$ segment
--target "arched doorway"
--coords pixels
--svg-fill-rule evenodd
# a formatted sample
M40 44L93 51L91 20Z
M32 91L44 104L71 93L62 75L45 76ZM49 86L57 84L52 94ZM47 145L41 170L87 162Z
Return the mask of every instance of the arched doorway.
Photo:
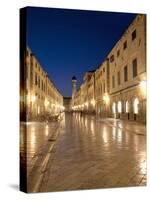
M125 112L128 113L129 113L129 102L127 100L125 103Z
M116 104L117 103L113 102L112 107L112 112L114 117L116 118Z
M125 113L127 113L127 117L129 120L129 102L127 100L125 103Z
M122 106L121 101L118 101L117 107L119 116L120 119L120 114L122 111Z
M139 99L137 98L135 98L133 102L133 108L134 116L134 120L138 119L137 118L137 114L139 113Z

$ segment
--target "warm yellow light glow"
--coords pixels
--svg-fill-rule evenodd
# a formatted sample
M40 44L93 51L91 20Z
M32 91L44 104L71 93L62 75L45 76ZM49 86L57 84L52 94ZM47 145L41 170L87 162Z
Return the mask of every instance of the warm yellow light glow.
M112 107L112 111L114 115L116 112L116 103L113 103Z
M103 97L103 99L107 105L109 102L109 98L108 94L105 94Z
M49 104L49 102L46 98L44 103L45 105L46 108Z
M139 102L138 98L135 98L133 105L134 107L134 114L138 114L139 108Z
M31 101L34 102L35 102L36 98L36 96L34 94L31 98Z
M106 127L103 127L103 131L102 135L104 143L109 145L108 141L109 139L109 135Z
M129 113L129 103L130 102L126 101L125 108L126 113Z
M91 124L91 133L94 134L94 121L92 120L90 124Z
M120 100L118 103L118 112L121 113L122 109L122 105Z
M45 127L45 135L48 136L49 130L49 128L47 124Z
M146 81L144 80L140 82L140 86L139 84L142 94L146 94Z
M94 107L95 105L95 100L93 99L92 98L91 103Z
M120 144L122 141L122 129L117 129L117 131L118 135L117 133L117 139Z
M88 102L87 103L86 101L85 106L88 106Z

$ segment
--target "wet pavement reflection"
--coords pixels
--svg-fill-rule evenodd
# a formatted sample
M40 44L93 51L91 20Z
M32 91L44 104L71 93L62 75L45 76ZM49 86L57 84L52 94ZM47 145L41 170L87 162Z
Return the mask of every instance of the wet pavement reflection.
M104 120L96 120L93 116L81 115L76 113L70 114L65 114L64 127L60 129L61 134L56 142L47 172L46 173L40 191L52 191L69 190L97 188L114 187L137 186L142 185L146 185L146 137L143 133L145 130L145 126L134 123L130 123L106 119ZM32 139L34 144L34 135Z
M51 135L54 130L55 130L57 123L55 122L48 123L36 122L29 122L25 123L23 121L20 125L20 152L22 166L23 164L24 166L26 161L27 169L28 174L30 172L30 168L34 165L35 158L42 152L48 139Z

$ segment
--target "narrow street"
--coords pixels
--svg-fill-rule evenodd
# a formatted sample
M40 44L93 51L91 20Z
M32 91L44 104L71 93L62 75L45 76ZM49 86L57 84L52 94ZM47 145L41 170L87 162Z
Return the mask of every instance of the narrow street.
M107 119L96 120L91 116L84 115L82 116L76 113L72 114L67 113L62 121L62 125L59 129L59 135L51 152L51 155L44 174L39 189L40 192L56 191L100 188L134 186L141 186L146 185L146 146L145 125L139 124L132 122L128 123L120 121Z

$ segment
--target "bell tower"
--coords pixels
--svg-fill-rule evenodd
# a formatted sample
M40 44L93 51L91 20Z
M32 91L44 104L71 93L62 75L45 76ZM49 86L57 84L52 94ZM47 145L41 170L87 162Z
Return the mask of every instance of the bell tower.
M76 92L76 86L77 80L75 76L73 76L72 79L72 99L73 99Z

